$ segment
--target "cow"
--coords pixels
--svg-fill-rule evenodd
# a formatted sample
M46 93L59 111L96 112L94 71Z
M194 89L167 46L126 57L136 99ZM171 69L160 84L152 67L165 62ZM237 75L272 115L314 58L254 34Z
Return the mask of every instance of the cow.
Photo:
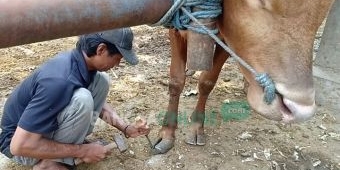
M241 65L240 70L244 76L249 85L247 91L247 99L251 107L258 113L268 119L289 123L305 121L314 115L315 111L315 90L313 86L312 65L312 54L314 38L318 28L326 16L333 0L222 0L222 13L217 21L217 26L219 30L219 37L237 54L258 72L268 73L275 83L276 93L275 99L271 104L267 104L263 99L264 94L263 89L255 80L253 75ZM186 31L174 29L169 29L169 34L171 45L171 56L169 90L169 103L162 127L159 132L159 139L156 144L154 150L155 154L168 152L174 145L175 133L177 126L178 107L180 95L185 85L186 73L187 50ZM195 108L191 116L192 123L187 138L186 143L194 145L205 145L204 127L205 107L207 99L217 80L222 67L229 56L219 45L216 45L214 54L212 70L204 71L200 74L198 85L198 100Z

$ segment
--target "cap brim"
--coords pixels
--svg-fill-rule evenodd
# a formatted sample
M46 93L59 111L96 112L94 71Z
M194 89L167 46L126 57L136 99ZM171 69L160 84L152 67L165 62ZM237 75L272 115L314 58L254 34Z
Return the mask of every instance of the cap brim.
M123 57L129 64L133 65L137 65L139 62L139 61L136 55L133 50L128 50L121 48L117 47L117 48Z

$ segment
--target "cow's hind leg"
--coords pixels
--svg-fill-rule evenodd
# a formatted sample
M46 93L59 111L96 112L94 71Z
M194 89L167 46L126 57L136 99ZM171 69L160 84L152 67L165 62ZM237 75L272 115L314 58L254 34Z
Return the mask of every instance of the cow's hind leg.
M187 133L187 136L186 143L194 145L205 145L205 141L206 141L204 133L205 108L206 102L210 93L214 87L219 75L223 65L228 57L227 53L219 46L217 44L213 63L213 68L209 71L203 71L200 76L199 80L198 89L199 90L198 101L195 109L191 116L191 125L189 133Z
M170 72L169 91L169 95L170 95L168 107L166 114L164 118L162 127L159 133L160 138L156 144L154 150L154 154L158 154L167 152L173 147L174 143L175 135L175 131L177 127L177 123L178 109L180 95L184 87L185 81L186 75L185 77L186 59L186 41L184 37L180 33L180 32L174 29L170 29L169 33L171 45L171 59Z

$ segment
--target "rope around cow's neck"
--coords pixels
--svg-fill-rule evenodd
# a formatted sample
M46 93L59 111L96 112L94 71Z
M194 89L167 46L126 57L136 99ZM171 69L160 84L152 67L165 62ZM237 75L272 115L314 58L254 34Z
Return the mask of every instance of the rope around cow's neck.
M275 98L275 90L276 92L275 86L273 81L267 73L259 73L251 66L247 63L241 58L232 50L224 43L212 32L206 27L201 23L187 11L183 8L180 9L184 11L184 13L187 15L197 24L203 29L204 29L209 36L215 40L217 44L218 44L236 60L244 67L248 70L255 76L255 80L260 84L260 86L264 88L264 99L267 104L271 104L272 102Z
M221 0L174 0L174 4L162 18L162 19L155 24L153 24L153 26L157 26L162 25L166 27L175 27L176 29L183 30L189 29L199 33L206 34L205 30L200 27L190 25L190 21L191 21L188 15L183 14L183 12L178 9L183 8L184 8L191 13L194 17L198 19L215 18L221 14L222 13ZM215 30L210 30L216 34L218 33L218 29L213 29ZM196 8L195 12L192 8Z
M207 34L212 38L227 52L237 61L254 75L255 79L264 90L264 100L267 104L271 104L275 98L275 91L276 93L275 85L269 74L265 73L259 73L251 66L242 59L232 50L215 35L218 31L209 29L197 20L196 17L200 18L213 18L217 17L220 13L218 13L221 9L221 5L220 0L174 0L174 4L167 13L163 16L161 20L157 22L154 26L160 25L169 26L171 25L178 29L189 29L200 33ZM187 10L193 6L198 4L201 5L200 9L206 10L208 11L198 13L198 12L191 13L191 10ZM188 17L198 25L194 28L188 24L191 21L185 18ZM187 17L179 16L179 9L181 9L183 13ZM215 5L220 7L211 8L211 5ZM201 6L209 6L207 8ZM186 21L181 23L180 21ZM184 25L180 25L184 23Z

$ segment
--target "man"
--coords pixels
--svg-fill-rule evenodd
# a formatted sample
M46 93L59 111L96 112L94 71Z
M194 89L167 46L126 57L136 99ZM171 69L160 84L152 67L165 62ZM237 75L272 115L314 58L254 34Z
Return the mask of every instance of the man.
M67 166L74 166L74 158L79 158L86 163L92 163L100 161L110 153L106 148L97 143L92 143L84 144L85 137L91 133L97 118L100 117L106 122L122 131L128 137L135 137L147 134L151 131L147 128L145 120L141 125L128 125L119 117L111 106L105 102L109 88L109 78L107 74L100 71L106 71L119 64L122 57L129 63L133 65L137 64L138 60L132 50L133 33L130 28L123 28L103 32L80 36L75 49L68 52L61 53L43 65L21 83L13 92L6 102L4 108L3 116L1 122L2 133L0 135L0 148L2 153L15 161L24 165L33 165L33 169L66 169Z

